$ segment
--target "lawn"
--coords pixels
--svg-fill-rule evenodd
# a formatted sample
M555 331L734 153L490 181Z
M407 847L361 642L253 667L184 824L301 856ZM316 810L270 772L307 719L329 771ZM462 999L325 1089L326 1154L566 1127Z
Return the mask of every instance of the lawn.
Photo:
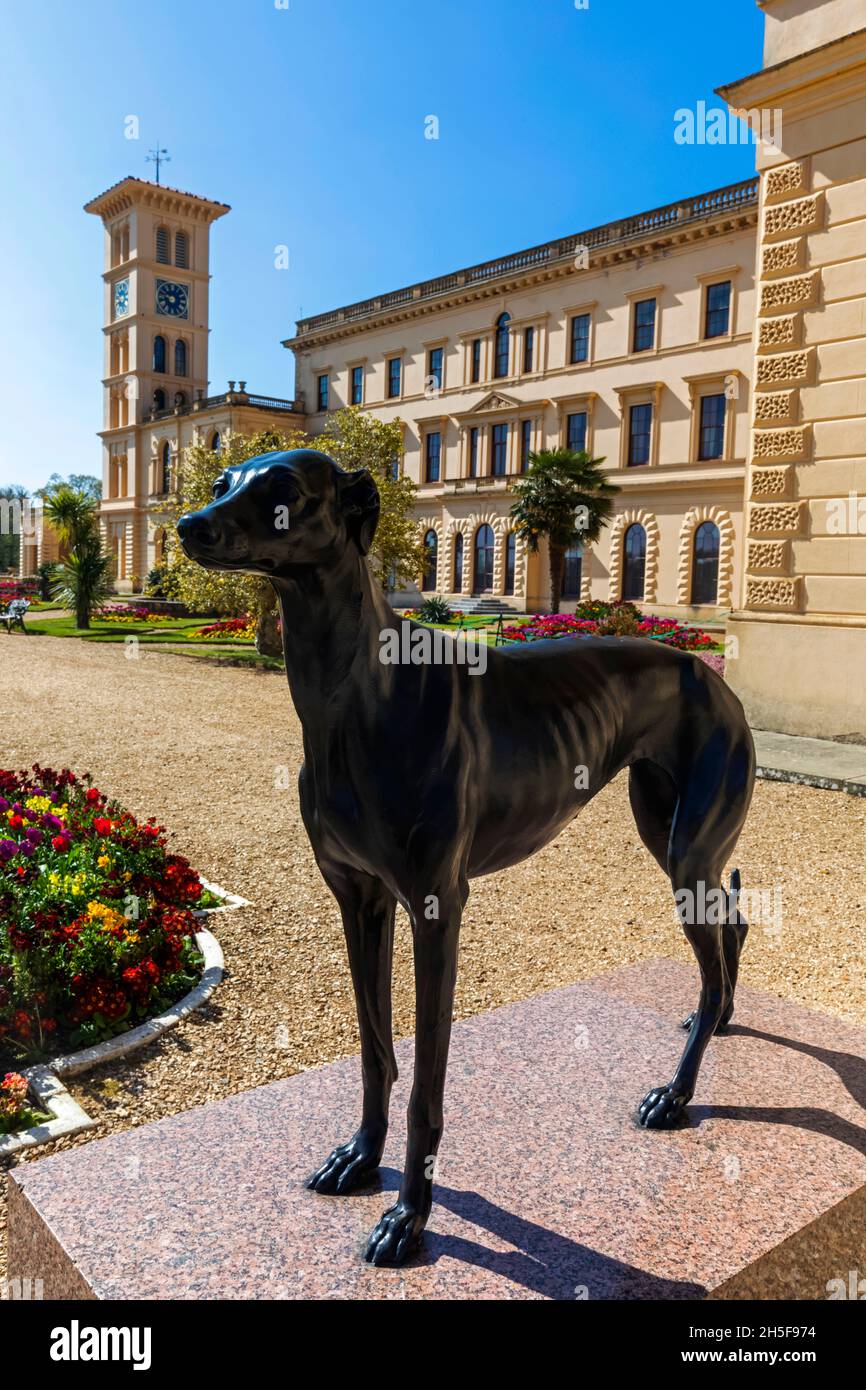
M58 618L39 619L27 621L27 633L60 637L77 637L87 641L102 642L123 642L126 637L133 635L142 643L164 643L168 641L194 642L209 646L215 645L213 639L194 637L194 633L213 620L206 618L177 618L167 617L158 621L139 620L126 622L108 621L94 617L88 629L77 628L72 615ZM222 645L235 646L251 645L243 642L233 642Z

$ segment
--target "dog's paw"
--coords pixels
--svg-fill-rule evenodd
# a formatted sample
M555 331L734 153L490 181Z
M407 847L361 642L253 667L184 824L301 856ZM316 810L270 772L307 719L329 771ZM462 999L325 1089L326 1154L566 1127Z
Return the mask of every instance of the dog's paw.
M652 1090L645 1096L638 1109L638 1121L644 1128L671 1128L678 1124L684 1116L687 1103L691 1097L687 1093L677 1090L670 1084Z
M369 1238L364 1257L365 1261L378 1266L404 1264L420 1249L425 1220L412 1209L399 1202L385 1212Z
M715 1035L728 1033L728 1025L733 1013L733 1004L722 1015L714 1031ZM698 1011L694 1010L682 1020L682 1028L687 1031L691 1031Z
M305 1187L323 1195L342 1195L370 1185L376 1177L382 1153L382 1140L359 1131L348 1142L335 1148L320 1168L307 1179Z

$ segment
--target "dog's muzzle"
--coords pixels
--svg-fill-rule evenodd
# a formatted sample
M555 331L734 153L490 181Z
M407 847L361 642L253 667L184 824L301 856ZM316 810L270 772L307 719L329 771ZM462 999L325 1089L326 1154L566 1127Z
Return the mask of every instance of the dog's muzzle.
M214 555L222 540L222 529L212 521L199 514L188 514L181 517L177 523L177 530L183 549L189 558L196 559L201 555Z

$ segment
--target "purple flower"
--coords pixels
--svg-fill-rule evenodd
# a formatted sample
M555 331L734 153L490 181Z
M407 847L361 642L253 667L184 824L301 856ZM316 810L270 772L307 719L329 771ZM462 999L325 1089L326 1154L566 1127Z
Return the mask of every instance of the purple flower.
M4 798L0 795L0 812L4 812L9 809L9 802Z
M0 840L0 861L6 862L12 858L18 851L18 845L16 841L5 839Z
M44 832L35 827L31 826L25 832L25 839L31 842L34 846L39 844L44 837Z
M42 817L42 824L53 831L58 832L63 829L63 823L61 819L46 812Z
M36 851L36 845L26 838L17 845L18 853L23 857L28 858Z

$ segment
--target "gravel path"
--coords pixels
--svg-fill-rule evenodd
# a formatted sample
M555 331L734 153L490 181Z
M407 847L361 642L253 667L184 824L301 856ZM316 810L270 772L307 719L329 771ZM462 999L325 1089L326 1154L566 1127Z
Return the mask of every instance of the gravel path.
M337 908L318 874L297 810L296 775L302 756L300 731L283 675L207 665L141 647L139 660L128 660L123 646L0 634L0 766L14 768L37 762L91 771L98 784L143 817L154 813L172 831L172 842L209 879L252 900L250 908L214 919L229 971L208 1007L126 1063L113 1063L71 1083L71 1090L101 1126L88 1136L59 1142L58 1148L149 1121L357 1051L356 1024ZM462 932L456 1011L459 1018L632 962L658 956L689 960L664 879L636 835L623 776L605 790L556 842L524 864L473 885ZM866 904L866 800L792 785L758 782L750 818L736 855L746 886L782 890L784 921L780 933L752 929L742 973L747 983L866 1024L866 958L862 920ZM394 988L395 1031L399 1037L413 1032L409 923L399 913ZM4 1274L5 1220L0 1206L0 1279Z

